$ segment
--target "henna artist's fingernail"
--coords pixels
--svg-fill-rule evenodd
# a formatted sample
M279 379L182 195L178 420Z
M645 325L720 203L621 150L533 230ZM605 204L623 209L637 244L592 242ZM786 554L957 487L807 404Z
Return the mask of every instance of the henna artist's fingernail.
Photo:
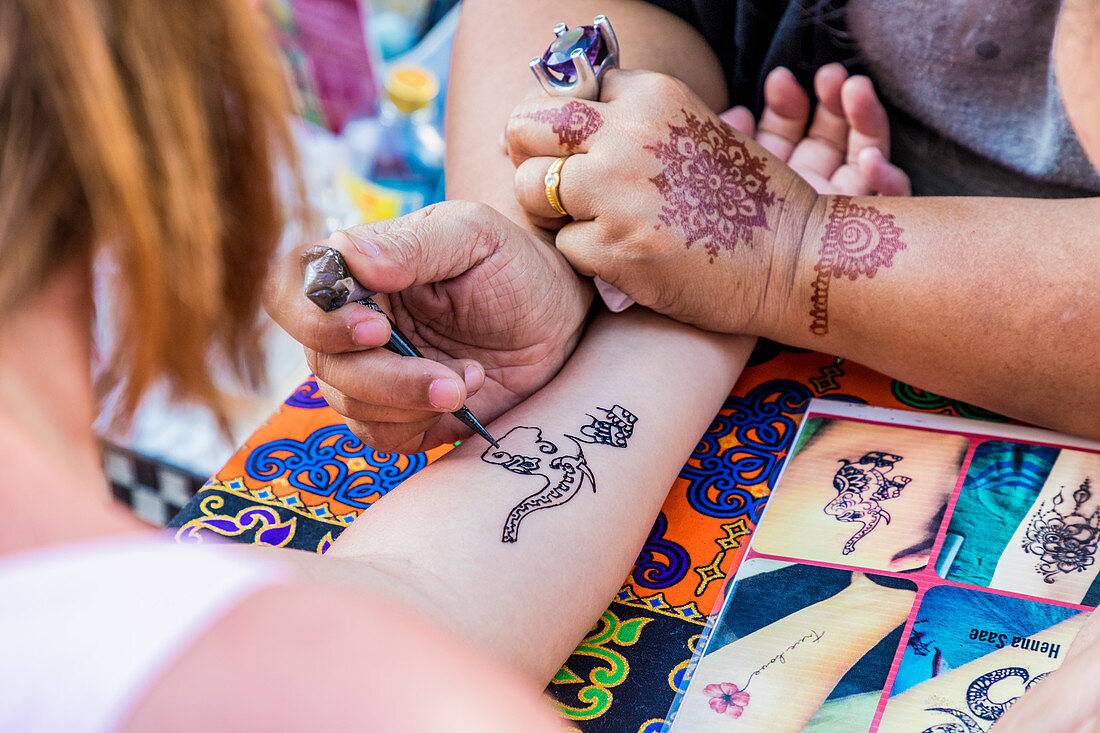
M428 394L430 403L439 410L456 411L461 405L461 392L456 380L447 378L433 380L429 387Z
M338 230L330 236L330 240L340 237L346 240L361 254L372 257L378 256L381 252L378 246L370 239L352 235L352 234L345 230Z
M485 372L479 365L472 364L465 366L464 373L464 380L470 393L478 390L483 386L485 379Z
M391 332L388 325L382 318L369 318L352 326L351 331L352 341L359 346L368 347L376 347L385 344L389 338Z

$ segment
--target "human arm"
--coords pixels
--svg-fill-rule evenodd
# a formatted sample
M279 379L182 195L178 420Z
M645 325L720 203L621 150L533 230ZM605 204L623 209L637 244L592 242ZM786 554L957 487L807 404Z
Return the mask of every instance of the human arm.
M1100 493L1094 488L1100 480L1100 455L1064 448L1059 454L1043 487L999 558L989 587L1072 603L1081 603L1100 569L1095 560L1100 533Z
M960 730L982 729L1005 713L1018 697L1028 698L1027 690L1051 690L1053 680L1044 676L1058 668L1075 636L1085 620L1086 614L1077 615L1032 635L1029 639L1046 644L1048 649L1046 653L1009 644L923 682L889 699L878 730L884 733L936 730L932 726L961 725ZM1001 731L1002 727L995 725L994 730ZM1042 730L1054 730L1043 725Z
M434 364L395 359L377 348L389 337L384 320L364 306L350 305L333 314L323 314L301 298L300 252L291 253L274 270L265 289L265 306L272 318L305 347L307 359L328 400L360 438L378 449L414 451L468 436L470 431L443 414L478 393L468 406L484 420L497 416L546 383L556 373L577 343L592 296L591 284L578 278L557 251L544 245L550 239L522 215L514 200L512 167L500 149L500 134L514 104L538 89L527 63L552 40L551 27L560 20L583 25L604 12L616 23L623 63L642 65L681 77L716 109L725 107L725 87L719 64L701 37L681 20L653 6L640 2L571 0L551 5L500 0L476 0L464 3L455 42L448 97L446 170L448 198L488 203L512 219L458 201L433 210L434 220L416 213L395 222L354 228L351 233L394 231L421 250L422 263L435 266L473 231L494 231L494 245L510 253L527 247L522 267L507 267L503 275L486 266L444 276L423 272L393 316ZM440 318L434 304L444 300L458 318ZM442 379L435 401L428 387ZM351 266L361 281L368 282L352 261ZM545 310L551 292L556 308Z
M1093 245L1100 209L1097 200L1043 200L992 198L855 198L819 196L778 159L723 125L682 84L658 75L623 72L605 79L606 100L590 104L602 117L600 129L565 163L560 196L576 221L560 230L556 244L581 273L597 274L639 302L675 318L717 330L750 333L852 359L913 385L1025 420L1089 436L1100 435L1100 372L1093 363L1100 322L1090 316L1100 305L1094 279L1100 268L1100 250ZM562 147L530 114L561 102L532 100L513 116L511 148L532 159L562 154ZM630 110L647 109L645 120Z
M473 438L378 501L341 536L323 561L339 563L347 577L426 613L494 657L545 685L602 611L628 573L671 484L733 384L748 354L749 341L696 331L641 310L597 319L565 369L546 387L488 427L506 451L541 460L535 474L516 473L482 460L488 444ZM556 456L575 455L581 449L594 481L582 481L575 493L560 505L535 511L522 518L514 543L501 541L508 515L524 498L544 487L539 471L558 481L563 475L547 467ZM576 444L562 434L585 438L582 427L616 404L638 417L627 446ZM540 453L517 426L536 428L559 449L555 454ZM676 378L690 362L691 378Z
M703 657L692 676L691 686L675 718L675 731L800 731L815 714L835 686L854 664L895 628L904 623L916 595L913 591L876 585L861 574L854 574L852 584L832 597L806 607L745 636ZM720 712L711 701L718 691L709 686L733 683L749 696L736 718L726 708Z

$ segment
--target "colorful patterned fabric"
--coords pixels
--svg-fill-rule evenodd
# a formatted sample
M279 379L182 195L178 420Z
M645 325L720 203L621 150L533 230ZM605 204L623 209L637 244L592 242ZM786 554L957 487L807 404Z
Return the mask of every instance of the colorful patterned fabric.
M844 360L761 341L743 375L676 480L632 572L606 612L548 687L560 711L580 731L657 733L666 729L664 719L709 613L715 610L723 579L735 570L788 452L799 421L811 398L816 397L990 419L1002 419L986 411L921 391ZM412 456L375 452L355 438L319 395L312 378L299 387L278 411L172 521L178 541L190 542L208 532L241 542L322 552L371 503L448 450L449 446Z

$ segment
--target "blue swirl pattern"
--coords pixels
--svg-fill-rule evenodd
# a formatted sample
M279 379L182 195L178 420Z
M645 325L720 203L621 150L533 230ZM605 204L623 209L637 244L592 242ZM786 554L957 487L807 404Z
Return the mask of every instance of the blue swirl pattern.
M690 482L687 491L688 503L697 511L710 517L727 518L745 515L754 523L758 521L768 497L756 497L744 487L764 484L773 489L796 430L795 417L805 411L812 394L806 386L790 380L773 380L753 388L744 398L732 396L727 399L721 411L701 439L691 459L679 475ZM719 440L732 435L740 445L730 449L723 448Z
M310 378L297 387L291 395L285 400L285 404L289 406L305 409L320 409L328 406L328 403L320 393L319 385L313 377Z
M669 587L677 583L686 575L692 564L687 550L679 544L664 537L668 527L668 520L664 512L660 512L654 524L632 571L632 578L635 584L647 588L657 590ZM660 562L658 555L667 558L667 563Z
M422 454L408 455L378 452L362 443L344 424L322 427L305 440L279 439L263 444L249 454L245 468L249 477L268 483L283 478L293 487L318 495L331 497L345 504L363 509L426 465L426 457ZM345 459L362 458L369 464L369 469L351 472Z

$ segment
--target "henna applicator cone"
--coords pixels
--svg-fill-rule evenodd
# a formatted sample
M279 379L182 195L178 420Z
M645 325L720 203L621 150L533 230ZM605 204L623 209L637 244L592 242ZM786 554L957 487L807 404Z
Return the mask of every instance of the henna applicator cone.
M391 329L391 336L384 348L399 355L423 358L422 354L403 333L392 319L373 300L374 292L366 289L352 276L341 253L331 247L316 246L306 251L303 256L305 267L304 292L307 298L327 312L337 309L350 302L361 303L386 316ZM467 407L462 407L452 414L495 447L500 448L499 444Z

